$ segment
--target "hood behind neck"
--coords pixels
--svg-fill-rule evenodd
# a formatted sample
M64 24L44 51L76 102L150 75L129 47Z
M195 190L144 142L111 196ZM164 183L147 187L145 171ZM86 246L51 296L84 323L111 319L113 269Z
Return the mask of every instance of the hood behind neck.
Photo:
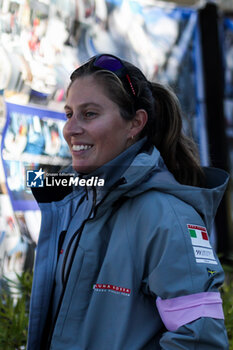
M194 208L202 217L209 231L211 227L213 220L228 183L229 175L225 171L220 169L207 167L203 168L206 178L206 187L204 188L185 185L181 184L175 180L174 176L168 171L158 150L153 146L149 151L139 153L129 167L122 176L121 179L124 180L115 190L113 189L110 195L106 198L104 206L121 194L127 197L134 197L148 190L154 190L170 194L180 199Z

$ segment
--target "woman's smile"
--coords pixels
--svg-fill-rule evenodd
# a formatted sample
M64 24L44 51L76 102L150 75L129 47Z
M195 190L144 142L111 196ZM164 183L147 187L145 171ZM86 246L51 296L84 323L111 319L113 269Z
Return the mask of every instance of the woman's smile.
M76 151L81 152L79 151L84 151L88 150L94 146L89 145L81 144L79 145L73 145L72 147L72 151Z

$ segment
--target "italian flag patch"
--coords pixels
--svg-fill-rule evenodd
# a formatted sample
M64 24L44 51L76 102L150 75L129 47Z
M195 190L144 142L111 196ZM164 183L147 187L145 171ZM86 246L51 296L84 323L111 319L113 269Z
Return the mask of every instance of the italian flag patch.
M192 244L196 246L207 247L211 248L211 245L210 245L208 236L206 228L201 226L194 225L188 224L188 228L192 243Z
M205 227L200 226L192 224L187 224L189 235L191 239L192 244L195 258L197 263L201 263L212 264L216 265L217 263L216 259L215 258L213 250L210 244L207 231Z

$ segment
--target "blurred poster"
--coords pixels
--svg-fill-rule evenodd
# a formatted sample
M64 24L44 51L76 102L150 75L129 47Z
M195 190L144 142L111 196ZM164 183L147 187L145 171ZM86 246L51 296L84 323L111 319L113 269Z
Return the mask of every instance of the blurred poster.
M43 168L46 171L57 171L70 163L70 159L69 150L63 137L62 132L65 120L65 117L63 113L46 110L35 107L18 105L6 102L6 123L2 137L1 151L2 161L6 179L6 184L12 205L14 211L21 211L39 209L29 189L25 186L26 182L25 178L26 170L31 169Z
M8 276L15 271L20 273L23 269L23 267L27 250L27 243L23 240L12 209L9 196L5 194L0 194L0 280L2 276L7 274Z
M172 87L180 100L186 126L191 124L195 138L198 144L206 142L200 132L200 120L197 109L197 64L199 64L196 59L198 48L196 44L197 20L197 10L190 8L175 7L165 3L160 5L149 2L143 2L139 0L109 0L103 2L106 8L102 7L98 9L98 14L96 8L92 11L92 15L84 18L76 18L79 24L77 31L79 31L78 40L76 40L77 52L78 59L81 64L94 55L105 52L113 54L131 62L140 68L149 80L154 81L160 81ZM82 2L76 2L78 16L83 12L78 10ZM74 17L74 11L69 15Z
M15 272L20 273L26 270L32 270L34 262L34 257L35 249L39 234L41 215L39 210L21 211L14 212L11 204L10 197L6 194L0 194L0 286L3 281L1 279L3 276L14 277Z

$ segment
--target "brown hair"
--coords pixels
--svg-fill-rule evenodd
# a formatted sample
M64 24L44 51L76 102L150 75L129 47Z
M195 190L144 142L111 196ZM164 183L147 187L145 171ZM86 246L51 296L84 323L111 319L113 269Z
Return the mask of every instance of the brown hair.
M99 70L92 66L95 57L80 67L73 73L71 82L67 90L67 95L74 80L81 77L92 75L101 84L109 98L119 106L120 111L122 118L129 120L133 119L136 110L142 108L146 110L148 115L148 120L139 137L147 136L149 140L160 152L168 169L180 183L195 186L204 186L204 174L199 162L197 146L192 139L184 134L182 130L182 116L179 102L176 96L170 88L156 82L149 82L141 71L129 62L122 61L126 67L137 96L130 94L129 87L115 74L110 71L101 69Z

